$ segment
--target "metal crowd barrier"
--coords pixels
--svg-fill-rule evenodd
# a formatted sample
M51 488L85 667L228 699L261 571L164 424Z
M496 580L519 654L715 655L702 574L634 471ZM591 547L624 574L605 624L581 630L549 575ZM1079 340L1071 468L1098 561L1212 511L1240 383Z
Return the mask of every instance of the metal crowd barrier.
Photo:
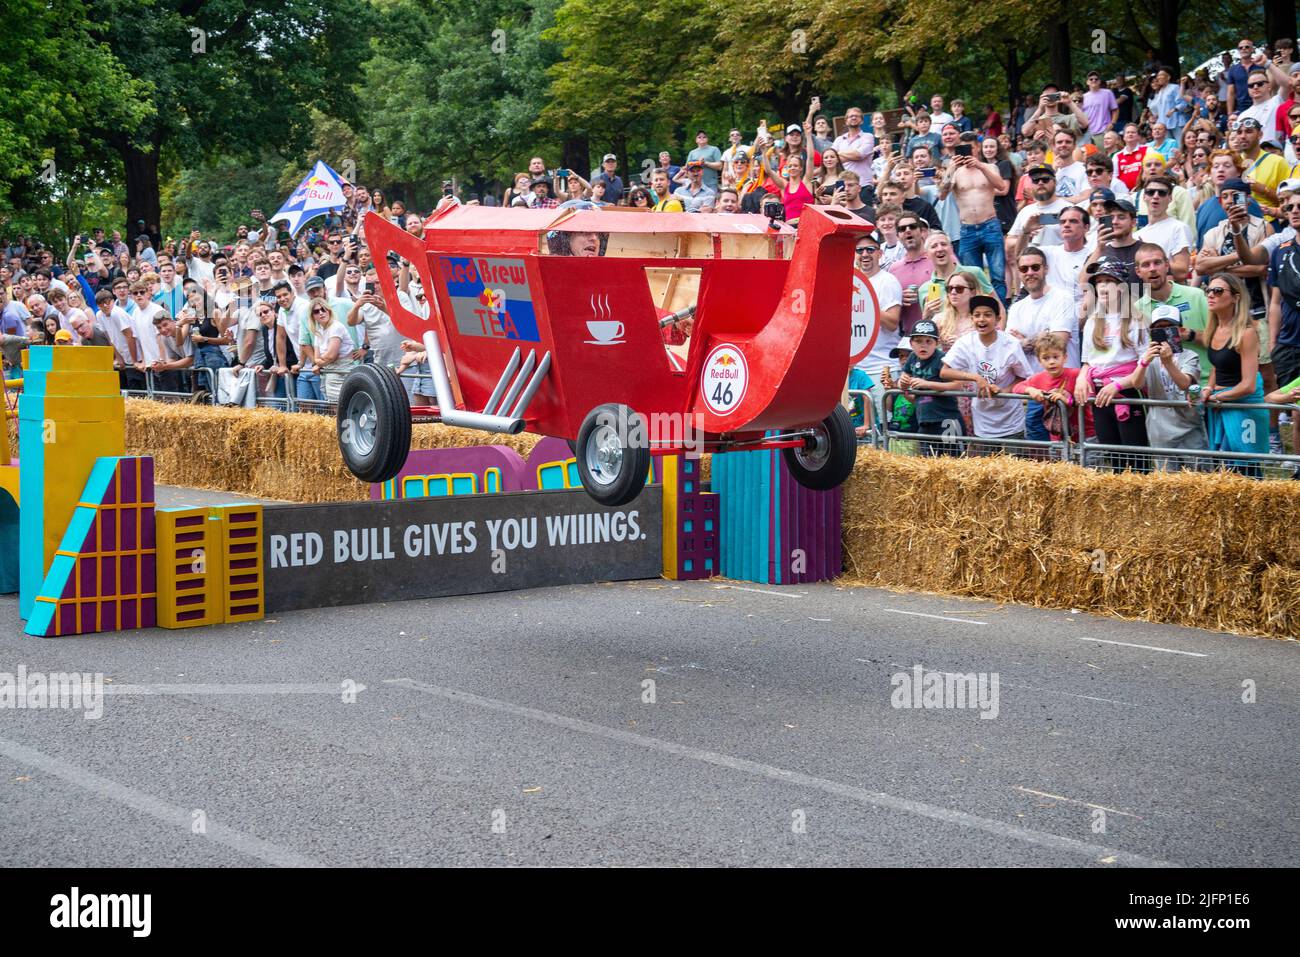
M883 449L903 454L944 455L949 456L1006 454L1021 458L1051 461L1072 461L1075 444L1067 433L1058 440L1038 440L955 434L948 430L938 434L897 431L891 427L890 420L896 398L905 394L978 399L978 393L972 390L944 391L917 389L904 390L896 388L884 391L881 414ZM1027 394L1000 391L994 399L1032 402ZM1069 422L1069 411L1064 402L1057 400L1062 422Z
M849 396L861 400L866 431L863 435L858 436L858 444L865 444L875 448L881 447L879 431L879 418L874 397L870 390L847 389Z
M158 387L153 370L146 370L143 374L145 378L145 389L121 389L123 396L147 398L158 401L191 400L196 392L192 388L190 392L165 390ZM216 404L216 370L204 367L190 368L172 371L183 378L188 377L193 385L194 376L201 374L206 378L209 397L206 404Z
M1078 446L1078 464L1088 468L1146 473L1157 471L1189 471L1208 472L1225 469L1264 479L1292 479L1300 472L1300 454L1261 453L1220 450L1140 446L1100 443L1094 437ZM1114 403L1152 408L1170 408L1185 409L1197 407L1203 421L1206 409L1216 408L1249 411L1283 411L1295 416L1299 411L1295 405L1272 403L1223 403L1208 406L1198 403L1194 406L1187 401L1118 397ZM1076 419L1082 436L1087 406L1095 406L1095 397L1090 397L1088 404L1077 406ZM1263 427L1267 435L1267 422Z

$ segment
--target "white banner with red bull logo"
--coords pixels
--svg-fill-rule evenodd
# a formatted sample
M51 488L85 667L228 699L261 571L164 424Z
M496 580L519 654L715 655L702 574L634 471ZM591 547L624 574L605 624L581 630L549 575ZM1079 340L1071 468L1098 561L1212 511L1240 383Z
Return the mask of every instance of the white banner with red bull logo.
M317 161L311 171L302 181L278 211L269 218L269 222L284 221L290 234L295 235L304 223L333 209L341 208L346 203L339 177L324 161Z

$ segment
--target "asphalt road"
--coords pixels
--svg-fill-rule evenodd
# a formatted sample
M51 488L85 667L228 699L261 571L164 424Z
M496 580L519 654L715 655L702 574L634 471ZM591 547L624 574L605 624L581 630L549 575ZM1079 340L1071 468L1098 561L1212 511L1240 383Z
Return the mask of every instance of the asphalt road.
M1014 606L825 585L793 588L646 581L289 613L263 622L172 632L160 630L68 639L21 639L15 597L0 598L0 670L103 672L108 690L97 721L76 710L0 710L0 865L809 865L998 866L1291 865L1300 860L1300 826L1294 808L1300 777L1300 661L1295 644ZM902 708L896 688L917 664L928 672L998 676L997 708ZM1242 702L1244 681L1254 682L1255 702ZM344 681L355 682L355 701L344 702ZM169 498L203 502L200 492Z

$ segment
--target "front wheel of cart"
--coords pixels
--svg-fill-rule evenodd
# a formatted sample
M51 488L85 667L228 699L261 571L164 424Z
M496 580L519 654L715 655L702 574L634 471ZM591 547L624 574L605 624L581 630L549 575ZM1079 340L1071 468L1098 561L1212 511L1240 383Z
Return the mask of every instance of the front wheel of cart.
M355 367L345 378L339 394L337 417L338 442L345 464L356 477L366 482L385 482L395 477L404 465L410 449L412 425L409 398L397 374L389 367L366 364Z
M814 427L814 433L803 448L783 448L785 462L793 476L802 485L813 490L829 490L842 484L851 474L856 460L857 442L850 414L842 405L837 404L831 415Z
M583 487L594 500L605 506L621 506L635 499L645 485L651 460L649 447L642 442L630 445L629 438L648 435L640 416L623 404L604 404L593 409L584 420L575 443L576 462Z

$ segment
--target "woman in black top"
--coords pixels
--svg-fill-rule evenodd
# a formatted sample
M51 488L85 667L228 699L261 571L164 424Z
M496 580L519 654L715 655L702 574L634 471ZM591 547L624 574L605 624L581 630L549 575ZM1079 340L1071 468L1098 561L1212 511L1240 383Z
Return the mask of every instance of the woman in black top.
M980 156L983 161L995 165L1003 179L1013 186L1004 195L994 195L994 204L995 212L1005 237L1014 222L1018 211L1016 206L1014 185L1017 180L1016 171L1007 154L997 138L987 135L979 144Z
M224 318L214 306L213 301L196 280L186 279L183 285L187 303L181 310L177 335L178 347L187 337L192 340L194 352L194 368L224 369L229 363L220 346L234 344L228 329L223 328Z
M1256 322L1250 317L1250 298L1244 283L1238 276L1223 271L1210 276L1204 288L1209 305L1209 317L1204 334L1208 357L1213 367L1204 393L1207 406L1207 430L1212 450L1267 453L1269 414L1267 410L1223 409L1223 403L1263 403L1263 377L1259 372L1259 339ZM1228 462L1232 469L1258 475L1258 465L1240 462Z

